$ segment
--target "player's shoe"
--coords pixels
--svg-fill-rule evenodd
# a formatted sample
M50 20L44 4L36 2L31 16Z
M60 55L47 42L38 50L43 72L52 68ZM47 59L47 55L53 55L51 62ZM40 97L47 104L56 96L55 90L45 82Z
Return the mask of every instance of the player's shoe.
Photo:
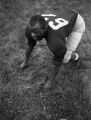
M71 57L70 61L74 62L78 61L79 57L79 55L78 54L74 52Z

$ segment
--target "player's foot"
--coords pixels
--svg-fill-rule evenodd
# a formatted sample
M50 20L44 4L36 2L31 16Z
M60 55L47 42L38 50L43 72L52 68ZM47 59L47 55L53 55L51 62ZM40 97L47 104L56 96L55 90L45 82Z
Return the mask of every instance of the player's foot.
M70 61L74 62L78 61L79 57L79 55L78 54L74 52L71 57Z

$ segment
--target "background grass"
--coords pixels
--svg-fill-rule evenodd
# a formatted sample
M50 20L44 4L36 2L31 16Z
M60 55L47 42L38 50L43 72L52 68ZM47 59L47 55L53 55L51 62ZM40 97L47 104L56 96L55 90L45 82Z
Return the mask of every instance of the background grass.
M91 80L91 39L90 35L91 29L91 1L89 0L33 0L0 0L0 120L46 120L44 119L58 120L62 118L67 118L67 120L90 120L91 118ZM19 66L24 56L25 50L27 45L27 41L24 34L25 28L31 16L36 13L48 13L56 11L61 13L65 10L63 9L67 9L71 8L78 10L84 18L87 26L88 33L84 33L82 40L77 49L77 51L81 57L80 61L75 65L71 63L66 65L62 65L61 69L57 77L57 81L56 86L52 91L48 91L44 92L38 90L41 84L47 79L53 68L52 57L53 56L46 45L45 39L37 44L30 58L28 63L29 67L23 71L19 68Z

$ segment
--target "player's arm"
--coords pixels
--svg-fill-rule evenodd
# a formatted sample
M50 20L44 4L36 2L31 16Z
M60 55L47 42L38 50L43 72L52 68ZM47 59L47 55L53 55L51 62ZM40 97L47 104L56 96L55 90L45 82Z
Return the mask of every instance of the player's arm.
M54 87L56 80L56 78L58 74L61 67L62 61L61 59L57 60L54 56L53 61L54 67L49 77L49 80L45 83L44 88L45 89L50 89Z
M27 65L29 57L33 49L32 47L28 46L25 52L25 55L22 63L20 67L23 68L25 68Z
M49 79L45 84L43 88L46 89L50 89L54 87L56 81L55 80L58 74L61 67L61 65L55 65L55 66L51 73L49 77Z
M51 80L55 81L57 75L60 69L63 62L62 62L64 58L64 56L66 53L67 49L66 45L63 41L59 41L61 42L60 48L62 49L60 49L54 53L53 62L54 66L55 66L51 76ZM61 57L58 57L59 56Z
M27 65L29 58L30 54L32 53L33 49L36 44L36 41L31 38L29 33L28 32L26 28L25 35L28 41L28 45L26 50L25 53L23 61L20 67L23 68L25 68Z
M55 52L53 59L54 68L51 73L49 77L49 79L44 86L44 89L50 89L54 87L56 80L56 78L61 68L62 62L65 54L67 50L66 45L64 42L61 42L61 47L60 45L61 49L60 50ZM60 57L58 57L59 54Z

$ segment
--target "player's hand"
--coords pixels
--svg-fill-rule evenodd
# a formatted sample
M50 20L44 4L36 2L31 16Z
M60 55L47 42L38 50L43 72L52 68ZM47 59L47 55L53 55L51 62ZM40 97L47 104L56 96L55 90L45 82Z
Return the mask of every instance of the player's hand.
M24 61L23 61L20 66L21 69L25 69L26 67L26 65Z
M48 80L43 87L44 90L51 90L53 87L52 81L50 80Z

